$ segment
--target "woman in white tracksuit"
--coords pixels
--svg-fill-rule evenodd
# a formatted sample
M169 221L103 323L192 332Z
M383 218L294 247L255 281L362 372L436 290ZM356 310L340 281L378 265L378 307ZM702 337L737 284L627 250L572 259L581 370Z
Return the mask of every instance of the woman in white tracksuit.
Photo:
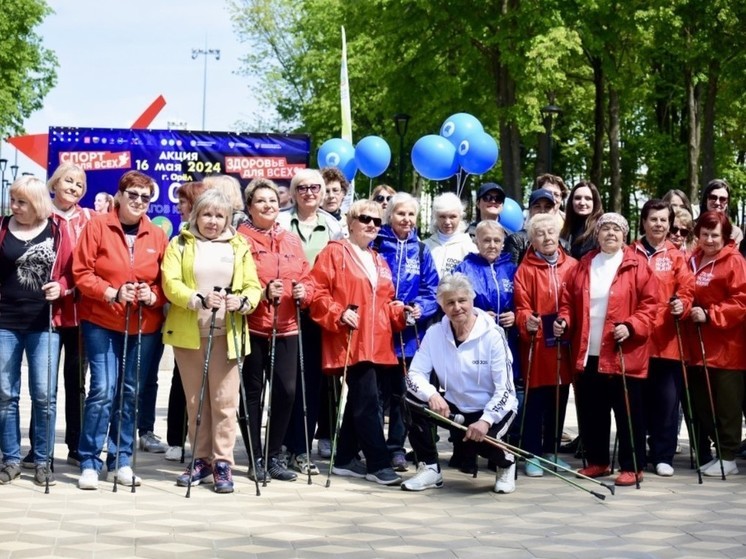
M509 493L515 490L514 478L515 466L514 456L483 442L485 434L499 439L506 433L516 413L517 402L512 372L512 357L504 332L487 313L473 306L475 293L466 275L456 272L443 278L438 288L437 299L445 315L441 321L429 328L411 364L407 378L407 387L410 394L437 413L444 416L461 414L468 428L466 432L454 429L452 439L457 440L466 439L462 452L486 457L498 466L494 492ZM417 474L402 484L402 489L416 491L443 486L436 446L428 419L416 405L410 405L412 423L408 437L418 460ZM444 398L430 382L430 373L433 369L444 392Z
M464 211L462 203L459 197L453 193L447 192L436 197L433 201L430 228L431 236L424 241L425 245L429 248L440 278L453 271L468 253L477 253L477 248L469 234L465 232L466 226L463 220Z

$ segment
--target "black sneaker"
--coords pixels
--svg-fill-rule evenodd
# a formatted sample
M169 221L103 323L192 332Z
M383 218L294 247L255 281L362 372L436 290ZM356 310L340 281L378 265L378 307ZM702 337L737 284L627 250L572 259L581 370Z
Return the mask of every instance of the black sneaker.
M34 452L32 447L29 451L26 456L22 459L20 464L23 469L34 469L36 465L34 459Z
M234 490L234 486L230 464L226 461L220 460L222 461L216 461L213 465L214 489L215 493L232 493Z
M365 477L366 480L375 482L381 485L396 485L401 484L402 478L394 472L394 471L391 467L387 467L372 473L367 473Z
M268 472L271 478L283 481L295 481L297 478L297 473L287 469L286 464L277 457L270 457Z
M263 461L263 458L257 458L254 467L249 467L248 477L253 481L263 482L266 476L266 481L268 482L272 481L270 475L266 474Z
M46 486L48 475L48 484L51 486L57 484L53 473L47 470L46 464L37 464L35 467L34 483L38 486Z
M67 456L66 463L75 466L80 467L81 457L77 450L70 450Z
M2 485L11 483L12 481L20 476L21 470L20 464L16 462L11 462L9 463L4 463L0 472L0 483Z

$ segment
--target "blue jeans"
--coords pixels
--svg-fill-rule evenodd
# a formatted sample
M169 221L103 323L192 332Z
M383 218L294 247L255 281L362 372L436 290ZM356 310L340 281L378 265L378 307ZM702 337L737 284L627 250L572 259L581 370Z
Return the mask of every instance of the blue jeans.
M119 454L119 467L130 465L133 448L135 393L135 376L137 368L137 335L128 336L123 395L119 393L124 339L124 333L106 329L83 320L82 326L85 345L90 365L91 376L89 392L85 402L83 424L78 451L81 456L81 470L94 469L100 472L103 465L100 455L108 431L107 448L107 469L111 472L115 468L117 452ZM143 334L140 352L139 383L141 387L147 375L156 349L160 341L161 333ZM120 414L120 395L123 402L121 413L121 432L118 437ZM117 449L117 438L121 439Z
M29 389L32 401L32 410L38 426L33 435L34 462L39 465L46 461L47 449L53 454L56 411L57 374L59 359L59 333L53 330L51 337L48 331L25 332L14 330L0 329L0 451L2 451L4 463L19 463L21 443L19 408L19 401L21 382L21 366L24 350L28 359ZM49 403L49 415L47 415L47 403ZM48 376L52 382L48 387ZM51 437L48 441L48 430ZM51 378L49 369L51 364Z

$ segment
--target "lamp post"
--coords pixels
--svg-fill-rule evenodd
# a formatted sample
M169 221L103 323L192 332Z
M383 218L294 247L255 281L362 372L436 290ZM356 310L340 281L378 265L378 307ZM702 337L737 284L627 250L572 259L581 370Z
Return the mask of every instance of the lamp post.
M404 163L404 138L407 132L408 124L411 117L407 114L403 113L397 113L393 117L397 134L400 140L399 145L398 179L398 188L403 191Z
M195 59L199 56L204 56L203 85L202 121L202 130L206 129L205 128L206 100L207 72L207 61L209 56L215 56L216 61L220 60L220 49L208 49L206 45L204 49L192 49L192 59Z
M5 181L5 171L8 163L7 159L2 158L0 161L0 185L2 188L0 192L0 196L2 197L1 204L1 215L4 216L5 214L6 206L5 202L6 198Z
M552 129L554 117L562 113L562 109L555 104L555 99L554 95L550 95L549 100L549 104L540 110L543 117L543 120L546 131L547 143L547 172L552 173L552 156L553 146Z

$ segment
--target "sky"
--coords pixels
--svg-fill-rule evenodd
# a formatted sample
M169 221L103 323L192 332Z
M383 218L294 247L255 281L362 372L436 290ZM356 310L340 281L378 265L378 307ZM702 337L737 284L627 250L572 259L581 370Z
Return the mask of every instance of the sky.
M129 0L125 2L109 0L48 0L53 12L37 30L45 47L55 52L59 62L57 86L45 97L43 109L32 114L24 123L26 134L45 133L50 126L61 126L129 128L135 119L161 94L167 103L150 128L167 128L169 122L186 122L189 129L201 129L205 57L192 58L192 49L220 49L220 60L208 57L205 130L231 131L238 120L249 120L258 107L250 89L250 78L239 75L240 59L249 47L239 42L233 30L227 4L224 0ZM19 154L20 171L43 176L45 170ZM3 142L2 157L14 161L15 148Z

